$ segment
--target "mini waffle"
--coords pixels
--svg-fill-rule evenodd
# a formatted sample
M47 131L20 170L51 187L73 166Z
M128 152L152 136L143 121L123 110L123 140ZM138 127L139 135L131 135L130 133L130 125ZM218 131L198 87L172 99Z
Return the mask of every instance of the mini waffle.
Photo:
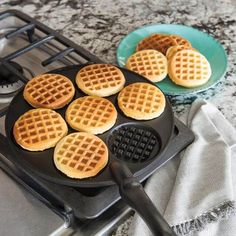
M91 177L97 175L106 165L108 161L108 150L106 144L99 138L91 134L83 132L76 132L78 133L73 133L63 138L57 145L54 151L54 162L57 168L58 169L69 177L72 178L76 178L81 179Z
M34 109L28 111L18 118L14 125L13 134L17 143L23 148L30 151L42 151L51 147L54 147L59 140L66 135L68 130L66 123L59 113L49 109L40 108Z
M116 67L109 64L93 64L84 67L79 71L76 77L76 82L79 88L85 93L89 95L104 97L106 97L114 94L118 92L123 88L125 83L125 79L123 73Z
M168 49L166 53L166 56L169 61L170 59L175 53L184 49L192 49L191 47L184 45L180 45L176 46L173 46L169 48Z
M126 116L139 120L147 120L155 118L161 115L164 110L165 106L165 98L163 93L156 86L146 83L134 83L127 86L119 93L118 98L118 104L120 108L124 113Z
M66 114L66 119L69 125L74 129L79 131L83 131L95 134L103 133L111 128L115 123L117 116L117 112L113 104L108 100L104 98L92 96L84 96L86 97L81 97L72 102L67 109Z
M188 47L192 47L190 42L184 38L178 35L170 35L171 38L175 41L176 45L182 45Z
M202 85L206 83L209 79L211 75L211 68L209 63L205 57L200 53L194 50L190 49L186 49L178 52L174 54L174 56L170 59L169 66L169 75L171 80L175 83L182 86L187 87L194 87Z
M71 81L66 77L62 75L58 74L44 74L36 77L29 81L26 85L24 89L23 95L26 101L31 105L36 108L44 108L57 109L61 108L67 104L71 101L74 95L75 91L74 87Z
M137 52L128 58L127 62L126 63L126 68L146 77L148 79L153 82L158 82L162 80L166 77L167 73L167 60L165 56L161 53L155 50L143 50L138 52Z
M153 34L149 36L140 41L136 47L136 51L139 51L147 49L153 49L158 51L164 54L165 55L168 48L172 46L178 45L176 41L169 35L161 34Z

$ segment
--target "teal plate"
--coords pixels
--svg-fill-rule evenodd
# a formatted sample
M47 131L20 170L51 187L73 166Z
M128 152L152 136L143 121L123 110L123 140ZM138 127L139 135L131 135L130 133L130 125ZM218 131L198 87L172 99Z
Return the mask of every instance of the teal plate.
M191 42L192 46L204 55L208 60L211 66L212 74L210 78L207 83L202 86L197 87L193 88L187 88L179 86L175 84L170 80L168 76L162 81L155 84L166 94L169 95L187 95L192 94L203 91L216 85L223 77L226 71L227 67L227 56L225 51L221 44L209 35L191 27L186 26L182 25L166 24L156 24L142 27L128 34L120 43L117 50L117 61L120 67L124 67L127 59L135 52L135 48L139 41L153 33L162 33L179 35L185 38Z

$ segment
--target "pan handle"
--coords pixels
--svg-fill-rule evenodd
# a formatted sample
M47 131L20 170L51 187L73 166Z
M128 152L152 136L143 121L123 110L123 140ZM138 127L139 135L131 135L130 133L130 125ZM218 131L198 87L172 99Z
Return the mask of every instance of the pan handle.
M159 236L174 236L176 235L164 219L160 214L144 190L142 184L133 176L128 167L120 162L116 161L112 161L110 164L110 170L112 174L113 180L117 183L119 187L119 191L122 198L126 203L139 213L150 229L154 235Z

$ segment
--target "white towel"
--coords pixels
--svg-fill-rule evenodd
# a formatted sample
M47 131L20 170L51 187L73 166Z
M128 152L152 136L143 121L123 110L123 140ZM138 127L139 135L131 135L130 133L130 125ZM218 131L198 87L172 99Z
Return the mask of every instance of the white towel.
M235 213L236 206L235 202L236 198L236 131L215 106L203 100L196 100L192 105L188 117L187 125L191 128L195 135L195 140L186 150L181 158L175 158L161 168L150 178L145 187L146 191L160 212L178 235L219 236L236 235L236 218ZM129 235L138 236L152 235L143 220L136 214L130 228Z

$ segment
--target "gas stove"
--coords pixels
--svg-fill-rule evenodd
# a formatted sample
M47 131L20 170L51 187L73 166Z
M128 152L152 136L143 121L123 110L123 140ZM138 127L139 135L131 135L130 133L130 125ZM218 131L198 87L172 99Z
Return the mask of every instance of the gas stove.
M117 186L113 186L96 189L79 189L55 184L40 178L33 173L17 168L11 161L12 154L5 136L4 123L4 118L11 100L26 82L36 75L62 67L72 65L82 64L92 62L102 62L99 58L84 49L36 20L18 11L7 11L0 14L0 50L1 54L0 63L0 156L0 167L12 178L19 184L23 185L26 189L64 220L65 224L57 232L67 234L79 233L79 235L108 235L117 225L120 222L131 213L131 209L121 200ZM171 148L167 149L163 154L169 159L177 155L188 145L192 142L193 138L192 132L183 124L177 119L175 119L175 130L170 144ZM144 185L146 179L153 173L144 173L139 179Z

